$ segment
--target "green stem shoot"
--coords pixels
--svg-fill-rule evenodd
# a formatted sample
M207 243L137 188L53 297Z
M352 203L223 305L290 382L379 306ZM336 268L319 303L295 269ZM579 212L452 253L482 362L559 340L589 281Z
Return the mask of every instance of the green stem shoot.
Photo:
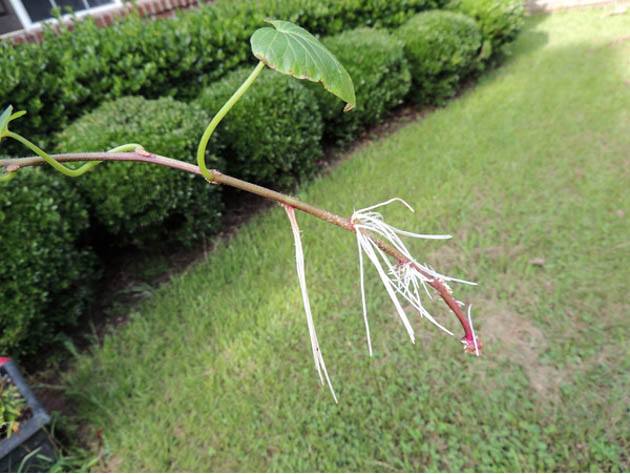
M197 151L197 163L203 177L210 182L214 182L214 176L212 171L207 168L205 161L205 155L208 143L214 131L218 125L225 116L245 93L263 70L265 65L261 60L248 77L221 108L215 115L206 129L200 140Z
M92 169L100 163L100 161L88 162L77 168L71 168L63 165L54 159L42 149L27 139L16 133L9 131L5 135L19 142L39 156L55 169L65 175L71 177L77 177Z
M65 166L58 161L32 142L18 134L7 130L5 136L13 139L21 143L35 153L55 169L65 175L71 177L78 177L93 169L103 161L90 161L77 168L72 168ZM131 143L118 146L108 151L109 153L124 152L132 152L142 148L140 144ZM10 172L0 177L0 181L8 181L13 178L15 172Z

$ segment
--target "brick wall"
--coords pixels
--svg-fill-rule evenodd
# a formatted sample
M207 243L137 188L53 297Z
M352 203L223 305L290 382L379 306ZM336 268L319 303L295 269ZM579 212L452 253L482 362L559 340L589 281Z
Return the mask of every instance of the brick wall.
M130 3L125 4L111 9L90 15L94 18L97 25L101 27L105 27L111 24L116 18L127 15L133 10L137 10L141 16L151 18L162 18L174 16L177 10L192 8L208 0L138 0L135 5ZM42 32L40 27L36 27L27 31L23 30L8 34L4 38L16 44L27 42L38 42L42 40Z

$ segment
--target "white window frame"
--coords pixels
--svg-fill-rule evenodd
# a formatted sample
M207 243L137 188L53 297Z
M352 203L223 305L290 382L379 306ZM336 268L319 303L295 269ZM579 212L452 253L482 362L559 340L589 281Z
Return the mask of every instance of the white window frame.
M22 26L23 30L29 30L40 27L43 23L54 22L58 20L54 18L33 22L28 13L21 0L8 0L12 7ZM77 17L80 17L119 8L123 5L122 0L112 0L112 3L95 7L89 7L73 14ZM69 14L61 15L61 19L64 20L71 18L73 15ZM8 35L18 33L20 30L6 34ZM86 4L85 0L81 0Z

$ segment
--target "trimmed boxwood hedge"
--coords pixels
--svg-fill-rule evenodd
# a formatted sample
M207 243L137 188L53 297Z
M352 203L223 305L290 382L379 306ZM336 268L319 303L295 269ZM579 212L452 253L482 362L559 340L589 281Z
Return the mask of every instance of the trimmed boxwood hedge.
M453 0L449 5L449 9L455 10L473 18L477 22L481 32L483 41L482 59L486 60L499 56L505 52L505 45L514 40L524 25L524 5L522 0Z
M216 6L223 16L240 16L251 19L256 25L260 25L267 18L275 18L287 20L298 24L315 34L323 36L333 35L359 27L395 28L401 25L416 13L425 10L441 8L448 4L448 0L217 0Z
M226 172L242 179L283 189L289 188L312 175L316 168L316 161L322 156L321 141L323 127L319 110L313 93L299 81L266 68L247 92L222 121L218 129L218 138L211 141L224 150ZM229 74L223 79L204 90L196 102L207 113L214 114L229 98L251 72L251 68L243 68Z
M89 204L97 224L110 234L114 244L143 246L158 242L178 242L186 245L216 229L219 223L221 204L218 186L209 186L203 179L167 168L134 163L104 163L85 175L73 181ZM182 103L170 98L147 100L140 97L126 97L105 104L78 120L58 136L58 151L103 151L125 143L141 143L148 151L194 163L197 143L209 119L204 112L192 105ZM207 160L208 166L217 167L218 159L210 154Z
M474 20L460 13L438 10L418 14L398 29L397 35L405 43L405 53L410 65L413 83L410 95L416 103L440 104L454 95L460 82L474 67L481 45L481 36Z
M0 354L18 357L31 354L45 344L54 344L57 330L74 324L84 309L95 275L95 259L89 250L78 248L77 243L88 224L88 216L85 204L78 193L70 186L68 179L42 169L23 169L11 181L0 186L0 321Z
M317 85L313 85L325 124L325 134L328 139L340 144L345 144L355 138L366 127L380 122L387 113L402 102L409 90L411 77L401 41L391 35L387 31L368 28L361 28L323 39L324 45L334 54L347 69L354 82L358 104L350 113L342 113L344 103Z
M360 26L396 27L418 11L444 6L445 0L274 0L242 1L231 0L179 13L175 18L147 21L133 14L106 28L98 28L92 19L86 18L75 23L71 32L62 27L60 35L49 29L42 44L27 44L14 46L0 40L0 106L12 105L29 112L29 119L15 123L14 129L45 146L50 146L52 138L72 121L106 101L127 95L141 95L147 98L170 96L183 100L192 99L203 87L250 60L249 37L270 16L295 21L315 34L329 35ZM16 153L23 153L22 149L11 146Z

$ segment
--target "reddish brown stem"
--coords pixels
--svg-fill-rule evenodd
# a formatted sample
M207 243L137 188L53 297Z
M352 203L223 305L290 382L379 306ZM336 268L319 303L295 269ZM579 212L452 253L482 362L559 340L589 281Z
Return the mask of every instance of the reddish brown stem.
M212 169L213 179L212 183L233 187L300 210L308 214L352 232L357 231L349 219L343 217L303 202L295 198L252 183L241 180ZM201 172L196 165L147 152L143 150L128 153L111 153L103 152L63 154L51 155L56 161L65 162L110 161L147 163L170 168L201 176ZM398 250L381 240L370 236L380 249L401 263L411 263L425 277L458 319L464 330L465 335L462 339L468 352L475 352L473 332L463 311L445 284L427 273L405 257ZM21 158L0 160L0 167L4 168L4 172L13 172L25 167L40 166L46 164L42 158L38 157Z
M414 263L409 261L403 254L393 247L379 239L373 238L378 247L386 253L395 258L401 264L410 263L420 273L427 278L429 285L436 290L445 303L458 319L464 330L464 336L462 340L465 344L465 348L467 352L475 352L474 343L474 338L473 333L467 318L462 309L451 293L447 286L441 280L436 278L425 271L419 266Z

